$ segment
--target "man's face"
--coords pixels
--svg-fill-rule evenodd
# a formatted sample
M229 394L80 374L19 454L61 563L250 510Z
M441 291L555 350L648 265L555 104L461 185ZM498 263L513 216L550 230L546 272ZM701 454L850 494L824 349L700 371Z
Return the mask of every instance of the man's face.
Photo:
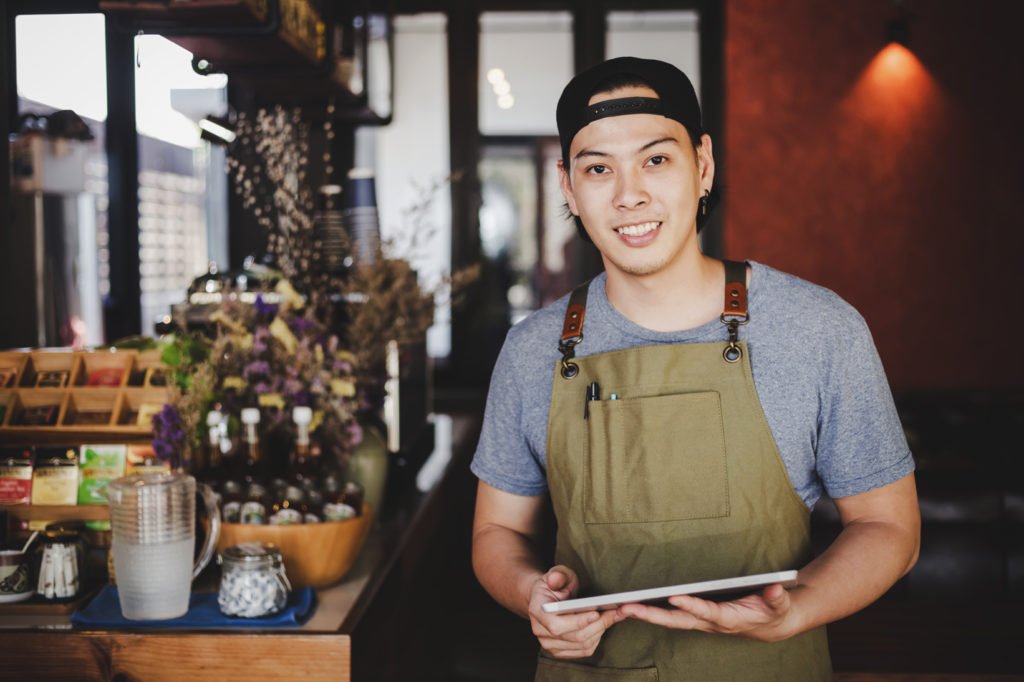
M651 275L682 263L687 254L697 255L695 218L700 195L712 185L714 167L709 136L702 136L701 146L696 153L684 126L677 121L654 114L632 114L609 117L592 122L579 131L570 144L568 170L559 163L562 192L572 213L580 217L588 234L601 253L609 275L615 270L634 276ZM656 93L648 87L633 86L593 96L590 103L629 97L657 97Z

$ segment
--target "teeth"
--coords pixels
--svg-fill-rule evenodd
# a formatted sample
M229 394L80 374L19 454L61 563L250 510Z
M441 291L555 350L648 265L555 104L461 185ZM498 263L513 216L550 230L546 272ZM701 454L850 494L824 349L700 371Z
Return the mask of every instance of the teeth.
M616 228L616 231L627 236L642 236L657 228L660 224L660 222L655 221Z

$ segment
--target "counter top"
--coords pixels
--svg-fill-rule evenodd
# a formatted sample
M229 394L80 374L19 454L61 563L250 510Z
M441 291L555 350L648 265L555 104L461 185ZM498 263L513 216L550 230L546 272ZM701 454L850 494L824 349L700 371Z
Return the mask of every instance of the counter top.
M402 596L411 591L425 595L421 582L437 575L444 558L429 549L445 525L446 491L454 470L465 465L479 426L475 419L458 417L437 421L436 449L420 470L438 472L433 476L419 476L419 486L409 473L406 481L390 481L388 492L400 503L386 502L384 515L374 525L356 562L340 583L318 591L319 603L316 613L299 628L178 630L137 629L97 630L72 628L69 615L0 615L0 679L65 678L135 680L221 680L246 674L266 678L283 676L314 680L386 679L375 675L353 675L353 648L366 666L389 647L378 645L392 634L392 625L414 608Z

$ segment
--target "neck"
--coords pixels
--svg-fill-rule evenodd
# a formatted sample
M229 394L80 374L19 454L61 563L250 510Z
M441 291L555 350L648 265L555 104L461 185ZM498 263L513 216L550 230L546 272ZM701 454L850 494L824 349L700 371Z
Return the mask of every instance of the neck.
M654 274L642 276L630 275L614 268L607 268L606 293L610 304L626 318L641 326L654 331L678 331L697 327L719 317L722 309L724 267L719 260L695 252L692 256Z

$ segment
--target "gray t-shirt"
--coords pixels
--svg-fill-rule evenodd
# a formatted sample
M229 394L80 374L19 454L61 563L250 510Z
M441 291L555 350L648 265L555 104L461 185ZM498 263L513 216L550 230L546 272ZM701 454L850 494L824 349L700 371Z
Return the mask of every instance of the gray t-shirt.
M793 487L810 508L825 490L833 499L862 493L901 479L915 469L874 342L862 317L834 292L752 261L748 296L749 324L740 327L739 339L747 341L755 388ZM556 363L562 358L557 349L568 301L568 295L511 327L495 366L488 395L482 432L470 469L491 486L519 495L538 495L546 492L546 442L551 390ZM583 341L576 347L576 355L583 356L644 345L728 341L727 327L717 320L687 331L655 332L631 322L612 307L605 293L604 273L593 280L589 288Z

